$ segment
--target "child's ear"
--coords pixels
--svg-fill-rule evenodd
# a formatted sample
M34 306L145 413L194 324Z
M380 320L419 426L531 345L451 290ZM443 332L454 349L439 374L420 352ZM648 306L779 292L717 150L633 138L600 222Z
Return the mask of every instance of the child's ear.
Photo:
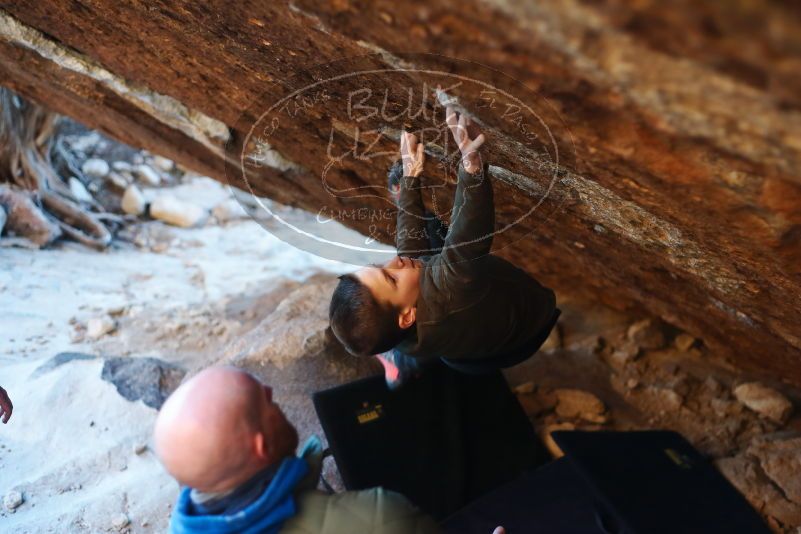
M415 323L416 319L416 305L405 309L400 312L398 318L398 323L401 329L405 329L409 328Z

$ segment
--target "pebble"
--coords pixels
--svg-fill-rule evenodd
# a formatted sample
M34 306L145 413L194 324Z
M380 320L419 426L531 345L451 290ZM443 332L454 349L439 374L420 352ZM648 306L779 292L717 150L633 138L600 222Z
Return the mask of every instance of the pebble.
M607 421L606 408L603 402L594 395L588 392L576 389L558 389L554 392L557 399L556 412L559 416L567 418L579 418L589 422L598 423L604 423Z
M171 172L174 168L174 163L171 159L161 156L154 156L152 159L153 165L160 170L164 172Z
M143 454L147 449L147 444L143 443L138 443L134 445L133 450L134 454L139 455Z
M758 413L775 422L783 425L789 418L792 413L793 407L790 401L783 395L777 391L758 382L742 383L734 388L733 392L738 401L751 410Z
M656 388L656 393L663 408L669 411L676 411L680 409L683 403L683 399L681 395L672 389L666 388Z
M85 152L99 144L101 140L99 133L93 131L93 132L87 134L79 137L70 144L70 148L75 151Z
M529 394L535 392L535 386L534 382L530 381L521 384L517 386L513 389L514 393L519 394Z
M150 250L155 253L162 253L166 251L170 248L171 243L168 241L158 241L150 246Z
M120 531L126 528L130 524L130 520L127 515L123 513L120 513L115 515L112 519L112 526L114 530Z
M631 341L625 341L615 348L610 356L611 361L616 367L621 368L631 361L635 360L640 355L640 347Z
M645 319L631 324L627 331L627 335L628 339L642 348L651 350L660 348L664 346L665 342L664 334L661 328L650 319Z
M90 158L83 163L82 168L82 172L86 175L92 178L104 178L109 174L110 170L109 164L104 160L97 158Z
M120 190L124 190L128 185L130 181L123 173L111 172L106 178L107 181Z
M92 202L93 198L82 182L76 177L69 177L69 187L71 192L76 199L80 202Z
M207 215L206 211L195 205L182 201L170 196L160 196L153 200L150 207L150 213L152 217L176 226L187 228L198 225Z
M216 205L212 210L212 214L218 222L226 222L232 220L240 219L248 217L248 214L239 202L232 198L229 198Z
M98 339L116 329L116 322L112 319L106 316L96 317L89 319L87 325L86 336L90 339Z
M147 165L142 164L135 167L134 171L140 180L148 185L153 186L158 186L161 182L161 177L154 169Z
M131 184L126 188L121 201L121 206L124 212L131 215L136 215L138 216L144 214L146 210L146 200L143 194L136 185Z
M71 331L69 336L71 344L72 343L79 343L84 341L85 337L85 332L82 330L75 330Z
M130 172L133 168L131 164L125 161L116 161L111 164L113 170L121 172L123 171Z
M716 396L720 394L723 390L722 386L718 380L711 376L709 376L704 380L703 385L706 390L712 395Z
M21 492L16 490L11 490L4 496L3 503L6 509L10 511L13 511L21 505L24 501L23 496Z
M686 333L682 333L675 337L674 343L675 347L681 351L684 352L688 351L695 343L696 339L692 336Z

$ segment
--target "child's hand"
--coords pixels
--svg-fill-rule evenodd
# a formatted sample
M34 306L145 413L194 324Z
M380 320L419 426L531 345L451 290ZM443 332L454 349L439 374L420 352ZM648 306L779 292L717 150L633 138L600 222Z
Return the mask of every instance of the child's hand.
M3 423L6 424L10 418L13 410L13 406L9 397L6 391L0 386L0 417L2 417Z
M415 135L404 131L401 136L400 148L404 172L404 176L418 177L422 172L424 164L424 145L418 142Z
M477 172L481 169L480 155L478 150L485 140L484 136L470 118L463 114L458 114L452 106L446 106L446 122L461 153L463 168L469 173L473 174ZM474 138L470 139L472 133Z

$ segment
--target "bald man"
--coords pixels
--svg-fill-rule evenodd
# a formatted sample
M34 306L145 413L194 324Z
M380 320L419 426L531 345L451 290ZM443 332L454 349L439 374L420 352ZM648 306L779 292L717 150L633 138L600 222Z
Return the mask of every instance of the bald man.
M157 454L165 468L183 487L170 522L170 531L177 534L203 532L226 533L313 533L336 534L370 533L395 534L440 532L435 523L416 509L402 495L379 488L329 495L316 490L321 463L321 447L318 438L311 438L296 457L294 452L298 444L297 432L272 399L272 390L247 373L231 367L213 367L200 373L179 387L163 406L155 425L154 438Z

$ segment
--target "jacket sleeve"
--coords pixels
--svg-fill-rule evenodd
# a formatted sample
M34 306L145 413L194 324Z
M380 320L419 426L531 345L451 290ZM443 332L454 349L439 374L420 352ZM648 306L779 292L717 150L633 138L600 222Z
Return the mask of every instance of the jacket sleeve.
M486 165L481 172L474 174L467 173L460 165L457 185L451 217L451 224L437 266L439 285L445 287L468 282L475 279L481 262L475 261L490 253L493 238L495 221L493 190Z
M430 254L430 243L427 233L425 215L421 192L421 177L404 176L401 180L401 190L397 216L396 235L396 246L399 255L413 257Z

